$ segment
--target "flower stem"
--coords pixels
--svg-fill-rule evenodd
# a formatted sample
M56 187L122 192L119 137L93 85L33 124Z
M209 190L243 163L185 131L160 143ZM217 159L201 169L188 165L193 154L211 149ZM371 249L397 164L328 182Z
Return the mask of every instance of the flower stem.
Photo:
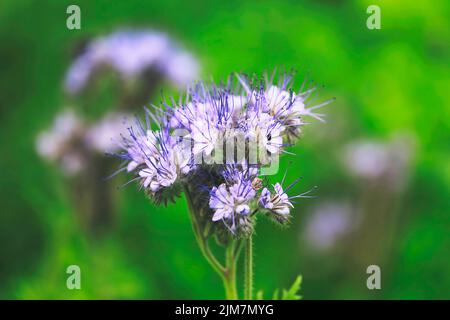
M252 300L253 296L253 246L252 235L251 235L246 239L245 250L245 270L244 293L244 299L248 300Z
M198 245L204 257L221 278L225 289L226 299L230 300L234 300L238 299L236 283L236 263L239 252L239 247L236 246L236 240L232 239L225 249L225 267L219 262L210 249L208 241L208 237L203 234L200 223L198 220L198 216L195 211L196 210L188 189L185 187L185 193L194 234Z
M208 244L207 239L203 235L200 229L200 227L194 207L190 194L187 189L185 191L187 203L188 203L189 212L192 224L194 235L201 251L205 258L217 273L222 276L225 270L225 269L222 265L216 258L211 251Z
M226 271L223 278L226 294L227 300L237 300L238 298L236 282L236 261L237 256L235 253L236 241L233 239L228 245L226 249Z

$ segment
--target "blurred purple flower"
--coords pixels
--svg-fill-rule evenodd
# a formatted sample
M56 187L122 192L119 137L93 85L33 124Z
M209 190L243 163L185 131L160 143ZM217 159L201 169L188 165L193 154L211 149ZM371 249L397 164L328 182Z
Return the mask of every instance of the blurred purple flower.
M102 154L116 151L120 148L118 144L121 140L120 134L126 129L126 119L131 117L124 113L109 113L97 122L91 125L89 125L77 115L73 109L68 108L57 114L51 127L38 134L36 141L36 150L41 157L49 161L58 163L64 173L70 176L75 175L86 167L89 154Z
M85 141L87 146L91 149L101 153L108 152L114 152L119 150L118 142L120 141L120 134L126 130L127 126L127 119L130 118L130 115L123 113L118 113L112 112L107 114L100 120L92 125L86 132Z
M85 164L85 158L81 151L76 147L77 141L79 141L84 129L84 124L72 109L66 109L57 115L52 125L49 129L44 131L39 134L36 140L36 148L39 155L45 159L54 162L58 162L64 173L68 175L74 175L84 168Z
M120 30L109 35L97 38L90 42L85 51L79 56L75 60L68 70L65 80L65 87L66 91L73 94L78 92L84 88L97 68L103 65L109 66L115 70L126 79L130 79L138 76L151 68L162 74L176 85L181 87L185 86L192 81L197 78L199 69L198 63L190 53L178 48L177 44L164 33L147 30Z
M353 142L347 145L343 151L343 161L346 168L352 175L364 179L374 181L384 181L384 184L392 190L400 190L406 181L409 165L413 159L414 153L414 136L410 134L397 134L393 139L384 141L380 140L365 140Z
M329 249L337 243L342 236L351 231L354 225L354 220L352 217L352 212L349 204L340 202L325 202L318 205L313 211L307 223L305 237L306 235L306 243L316 250L325 250Z

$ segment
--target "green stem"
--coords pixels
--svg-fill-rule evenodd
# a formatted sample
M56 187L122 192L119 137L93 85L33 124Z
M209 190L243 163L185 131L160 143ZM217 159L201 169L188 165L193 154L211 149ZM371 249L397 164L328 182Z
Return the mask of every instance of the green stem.
M194 235L196 239L198 245L202 253L208 262L218 274L222 277L225 271L225 269L222 265L216 258L213 254L210 249L206 238L202 234L198 220L196 215L194 211L194 206L191 198L189 193L187 189L185 189L185 192L189 210L189 212L192 224Z
M246 239L245 250L245 271L244 294L244 299L248 300L252 300L253 296L253 246L252 235L251 235Z
M236 261L237 256L235 253L236 241L232 240L228 245L226 249L226 271L223 278L226 295L227 300L237 300L238 298L236 282Z
M219 262L210 249L207 236L203 235L200 224L198 220L198 216L195 212L195 207L193 203L188 189L185 187L185 193L194 234L199 247L204 257L221 278L224 284L226 299L231 300L237 300L238 298L236 283L236 262L239 252L239 247L236 248L236 242L233 238L226 248L226 256L225 267Z

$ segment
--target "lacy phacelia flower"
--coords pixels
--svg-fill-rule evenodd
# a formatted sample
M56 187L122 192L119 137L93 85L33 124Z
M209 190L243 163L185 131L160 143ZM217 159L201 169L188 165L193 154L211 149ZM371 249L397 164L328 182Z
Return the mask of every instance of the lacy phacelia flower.
M148 30L121 30L106 36L97 38L90 42L84 52L79 56L76 59L68 70L65 81L65 88L68 93L77 93L82 90L86 86L94 72L99 68L103 66L107 66L113 69L126 79L134 78L151 69L157 72L174 83L176 86L184 87L196 78L199 70L198 64L192 56L187 52L178 48L178 45L173 42L169 37L162 33Z
M214 186L210 193L211 197L209 201L209 205L215 212L212 219L214 222L222 219L229 220L233 220L236 214L245 216L250 214L250 208L248 204L255 196L255 191L250 184L244 182L242 183L236 183L228 188L224 182L218 188ZM235 222L232 221L233 224L232 229L234 229Z
M138 122L123 135L122 152L118 155L126 161L124 168L135 173L142 187L146 189L150 195L159 201L166 196L171 197L171 190L180 190L175 186L181 186L191 195L199 199L191 202L198 206L197 211L207 212L215 226L222 221L225 228L235 234L244 234L252 231L253 216L260 211L272 215L276 221L283 223L287 220L293 206L290 199L300 197L301 195L289 198L286 192L279 183L275 183L273 193L264 187L265 183L260 177L261 169L285 151L285 146L297 139L300 128L304 124L303 117L308 115L322 120L322 116L312 111L326 104L307 108L309 96L314 89L310 89L296 94L291 90L291 76L284 77L278 86L269 81L261 83L239 75L237 81L229 80L226 85L217 86L200 83L189 89L186 101L177 103L173 100L152 112L148 111L146 125ZM153 119L159 127L157 132L152 128L149 119Z
M177 182L190 172L193 167L191 163L190 150L186 150L174 137L170 136L167 130L153 131L149 128L145 129L138 120L136 127L130 127L126 136L123 136L123 142L119 145L126 151L118 155L128 161L126 168L128 172L137 171L140 178L142 186L147 189L153 194L159 191L163 188L168 188Z
M260 206L271 211L272 212L279 215L289 215L290 210L293 206L289 199L288 195L284 192L282 187L280 183L276 183L273 187L275 192L274 192L273 196L267 188L264 188L261 193L261 198L260 196L259 202Z

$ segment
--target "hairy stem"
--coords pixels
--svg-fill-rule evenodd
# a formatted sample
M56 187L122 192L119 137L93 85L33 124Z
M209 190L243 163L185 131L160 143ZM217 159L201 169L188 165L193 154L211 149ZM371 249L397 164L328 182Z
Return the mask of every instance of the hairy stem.
M220 263L210 249L207 236L202 232L200 223L198 220L198 215L189 191L186 187L185 189L185 193L195 238L200 249L205 258L212 267L221 278L224 285L226 297L229 300L234 300L238 299L236 283L236 263L239 252L239 246L236 245L236 240L232 239L227 246L225 252L225 267Z
M253 296L253 246L252 235L251 235L246 239L245 248L245 269L244 292L244 299L248 300L252 300Z
M195 213L194 208L191 197L187 189L185 191L187 203L188 203L189 212L192 224L194 235L201 251L204 256L209 263L218 274L222 277L225 271L225 269L220 262L219 262L211 251L208 244L207 239L203 235L201 231L199 222Z
M226 294L226 298L229 300L237 300L238 298L236 282L236 263L237 257L235 253L236 241L232 240L228 245L226 249L226 270L224 278L224 283Z

